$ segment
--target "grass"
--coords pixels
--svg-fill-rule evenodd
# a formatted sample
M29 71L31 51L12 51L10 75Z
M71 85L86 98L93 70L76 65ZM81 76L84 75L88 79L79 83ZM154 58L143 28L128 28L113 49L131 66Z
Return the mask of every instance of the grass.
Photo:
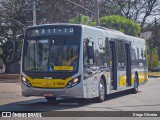
M160 76L160 72L150 72L149 71L148 76Z

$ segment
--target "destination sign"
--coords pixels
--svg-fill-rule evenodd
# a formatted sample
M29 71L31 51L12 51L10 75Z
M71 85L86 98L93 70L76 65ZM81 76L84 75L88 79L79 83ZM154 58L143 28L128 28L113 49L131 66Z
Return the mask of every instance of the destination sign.
M54 35L55 36L62 35L66 36L67 35L74 35L74 28L34 28L36 29L31 29L27 31L27 37L42 36L47 36Z

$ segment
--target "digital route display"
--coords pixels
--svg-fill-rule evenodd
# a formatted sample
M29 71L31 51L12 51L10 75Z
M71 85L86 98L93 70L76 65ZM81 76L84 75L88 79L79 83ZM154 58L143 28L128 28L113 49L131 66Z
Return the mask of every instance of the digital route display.
M74 35L74 28L69 27L71 28L66 27L68 28L64 28L60 27L62 28L37 28L31 29L27 31L27 37L32 37L36 36L34 37L39 36L52 36L50 35L56 36L63 35L61 36Z

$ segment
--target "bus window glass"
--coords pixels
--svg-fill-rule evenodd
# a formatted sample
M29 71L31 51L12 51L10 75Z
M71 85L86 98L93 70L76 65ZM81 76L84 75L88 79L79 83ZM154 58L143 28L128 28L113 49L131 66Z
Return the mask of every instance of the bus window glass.
M25 57L25 70L28 71L33 71L31 70L40 71L45 71L47 70L47 66L46 65L48 62L49 47L48 43L49 44L48 40L38 40L40 41L32 40L28 40L27 43L29 45L25 46L27 47L26 51L27 49Z
M118 69L124 70L126 65L125 60L125 53L124 44L123 40L117 40L116 49L117 47L117 53L118 65Z
M25 50L24 54L24 71L38 71L53 72L70 71L68 72L76 71L78 70L78 66L79 50L79 41L78 43L75 39L65 38L57 38L53 40L27 40L25 43L24 47L27 47L23 49Z
M61 69L62 71L63 67L63 66L71 66L67 69L73 71L77 70L78 64L78 46L74 40L54 40L54 42L52 42L50 50L50 55L49 66L62 66L59 70ZM58 68L57 70L55 71L58 71Z

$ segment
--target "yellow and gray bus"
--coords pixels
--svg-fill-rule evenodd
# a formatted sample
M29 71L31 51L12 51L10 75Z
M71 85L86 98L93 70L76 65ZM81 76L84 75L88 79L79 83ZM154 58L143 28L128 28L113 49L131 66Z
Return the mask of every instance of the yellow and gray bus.
M27 28L25 33L23 46L22 57L21 76L22 96L43 96L49 101L56 100L57 97L68 98L97 98L98 101L101 102L105 100L106 95L125 90L130 89L132 92L137 93L139 85L146 83L148 79L148 75L147 74L148 70L146 54L146 44L144 39L139 38L126 35L124 33L117 31L101 27L92 27L83 25L69 24L48 24L44 25L40 25L34 26Z

